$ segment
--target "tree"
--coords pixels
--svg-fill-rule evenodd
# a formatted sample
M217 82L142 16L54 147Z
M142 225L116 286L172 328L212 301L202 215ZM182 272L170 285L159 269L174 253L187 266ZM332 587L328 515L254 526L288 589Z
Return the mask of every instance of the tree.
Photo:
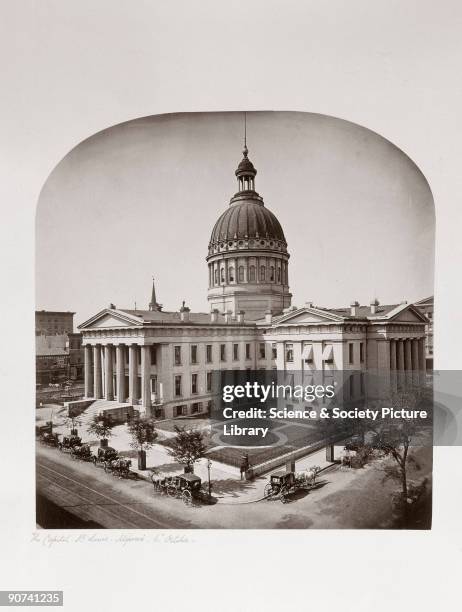
M185 427L180 427L175 424L174 428L176 435L172 443L172 447L168 449L169 454L179 463L185 465L185 471L192 471L193 464L199 459L204 456L207 449L204 439L203 433L199 430L195 429L186 430Z
M395 420L390 418L386 420L382 419L374 423L368 422L369 426L365 428L372 433L372 448L376 448L386 455L391 457L395 462L394 466L385 466L386 477L397 479L401 483L400 502L405 525L408 519L408 502L412 497L408 482L408 470L410 463L419 468L417 461L409 452L411 445L423 431L422 423L418 423L415 419L402 418ZM426 404L428 415L431 410L431 390L422 386L409 386L399 391L391 394L391 407L395 410L413 410L420 409Z
M133 418L128 425L128 430L132 438L130 446L136 450L141 451L147 451L152 447L158 435L155 429L155 424L154 420L147 418Z
M100 440L108 440L112 435L112 429L114 425L110 418L104 414L99 415L95 415L91 420L87 428L87 432L96 436Z
M77 427L81 425L81 421L77 416L73 415L74 416L69 416L65 419L64 423L66 426L71 432L71 434L76 431Z

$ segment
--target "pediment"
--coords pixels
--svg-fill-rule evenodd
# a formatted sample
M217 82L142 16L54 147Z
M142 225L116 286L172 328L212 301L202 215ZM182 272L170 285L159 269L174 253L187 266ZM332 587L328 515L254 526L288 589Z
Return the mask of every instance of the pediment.
M276 322L274 326L283 325L302 325L319 324L331 322L339 322L343 320L342 318L329 312L326 312L315 309L306 308L306 309L296 311L287 314Z
M411 306L410 306L396 315L391 317L392 320L401 322L418 323L427 322L425 317L418 311Z
M142 320L134 316L123 312L112 310L107 310L107 308L77 327L80 329L94 329L117 328L137 327L143 324Z

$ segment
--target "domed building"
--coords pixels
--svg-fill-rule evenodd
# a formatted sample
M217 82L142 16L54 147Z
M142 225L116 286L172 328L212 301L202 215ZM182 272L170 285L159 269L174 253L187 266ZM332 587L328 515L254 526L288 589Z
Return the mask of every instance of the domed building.
M263 199L255 190L255 179L257 171L248 157L248 150L245 145L243 152L243 158L235 172L238 183L238 191L231 199L228 209L221 215L215 224L210 239L207 258L209 273L208 299L212 311L217 309L221 314L230 313L234 316L242 312L245 320L259 320L267 314L278 315L291 304L288 280L288 265L289 255L283 230L277 218L265 205Z
M412 304L381 305L374 299L366 306L354 301L346 308L323 308L308 302L298 308L291 306L288 276L289 255L285 235L277 218L265 205L262 198L255 190L256 169L250 160L245 145L242 159L236 171L238 190L214 225L206 258L209 272L208 297L210 312L192 312L183 302L177 311L164 310L157 300L154 286L146 309L118 308L112 303L79 326L85 353L85 398L69 404L77 413L110 414L115 419L125 419L128 412L135 410L160 419L210 413L217 397L211 381L214 372L226 370L277 370L311 383L315 374L321 375L323 384L329 384L335 371L351 371L350 383L346 388L351 397L364 397L361 375L368 369L379 370L385 381L396 380L396 376L425 368L424 354L426 317Z

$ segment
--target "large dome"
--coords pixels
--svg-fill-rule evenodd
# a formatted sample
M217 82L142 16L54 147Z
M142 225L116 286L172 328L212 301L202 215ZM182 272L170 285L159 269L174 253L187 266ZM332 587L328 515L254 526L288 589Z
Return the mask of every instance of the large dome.
M255 199L246 198L240 201L233 202L225 212L220 216L213 229L210 241L212 245L226 240L254 238L266 239L280 241L286 243L284 234L281 226L276 216L259 201Z

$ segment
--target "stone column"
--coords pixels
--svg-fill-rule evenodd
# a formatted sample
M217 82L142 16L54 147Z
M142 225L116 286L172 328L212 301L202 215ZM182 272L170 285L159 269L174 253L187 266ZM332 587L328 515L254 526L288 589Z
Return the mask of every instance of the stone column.
M150 408L151 406L150 369L151 371L150 346L144 345L141 348L141 378L142 406L146 408Z
M400 339L397 342L398 351L397 354L397 369L403 371L405 366L404 363L404 340Z
M411 340L407 338L404 342L405 350L405 368L408 372L412 370L412 365L411 344Z
M100 399L103 397L102 390L102 381L101 358L101 345L97 344L93 348L94 383L94 395L95 399Z
M85 391L85 398L94 397L93 386L92 358L92 345L86 344L84 350L84 369Z
M105 399L109 401L114 401L113 378L113 346L109 344L105 346Z
M411 340L412 346L412 366L414 371L418 371L420 369L419 358L419 340L415 339Z
M122 343L116 346L117 367L116 371L117 381L117 398L119 402L125 402L126 397L125 380L125 347Z
M419 346L419 369L423 372L425 372L426 368L425 355L425 338L421 338L423 339L418 340Z
M129 403L133 405L137 404L138 398L137 386L138 368L138 347L135 343L129 346Z
M397 368L396 357L396 341L394 340L390 340L390 369L394 372Z

